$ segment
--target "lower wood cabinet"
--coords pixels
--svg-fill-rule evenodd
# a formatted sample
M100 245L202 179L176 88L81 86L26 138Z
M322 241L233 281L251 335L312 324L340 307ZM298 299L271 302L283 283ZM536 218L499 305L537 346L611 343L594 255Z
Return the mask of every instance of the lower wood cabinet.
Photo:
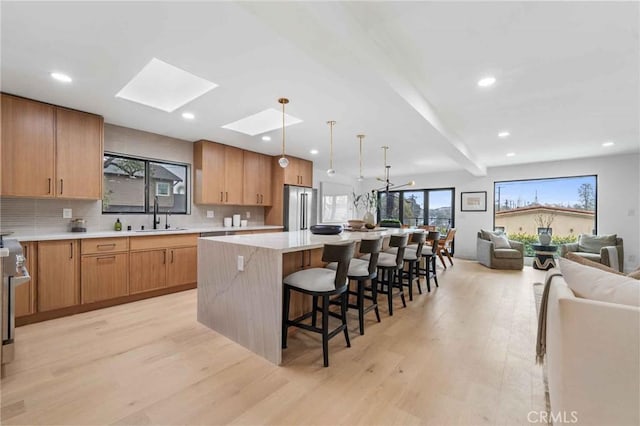
M60 240L56 241L43 241L38 243L37 248L38 265L37 272L38 276L37 283L37 308L39 312L68 307L79 304L80 300L79 269L80 265L79 258L79 244L77 240Z
M25 256L26 266L31 276L31 280L17 287L15 291L15 316L18 318L36 313L35 292L37 276L37 247L35 242L26 242L22 243L23 251L23 255Z
M167 281L167 286L174 286L187 284L197 282L197 247L185 247L183 248L174 248L168 249Z
M81 267L81 303L85 304L129 295L129 253L114 253L94 256L82 256Z
M157 289L166 287L167 281L167 270L166 266L167 260L167 256L166 249L153 250L134 252L130 252L130 266L129 270L130 284L130 293L133 294Z

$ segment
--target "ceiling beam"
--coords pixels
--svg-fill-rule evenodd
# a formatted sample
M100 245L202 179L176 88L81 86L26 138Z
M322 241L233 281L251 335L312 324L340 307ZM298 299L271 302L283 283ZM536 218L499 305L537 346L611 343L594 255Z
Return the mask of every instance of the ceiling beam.
M469 148L454 131L444 123L437 111L411 80L409 72L402 66L409 63L398 58L398 49L394 49L392 44L383 40L379 31L367 31L358 20L355 13L348 6L337 2L321 3L307 3L261 4L257 2L240 2L239 5L254 15L262 22L270 26L279 34L300 48L315 60L349 81L351 85L361 83L363 65L369 73L373 73L416 112L429 125L442 135L436 142L439 149L474 176L486 176L486 166L479 162Z

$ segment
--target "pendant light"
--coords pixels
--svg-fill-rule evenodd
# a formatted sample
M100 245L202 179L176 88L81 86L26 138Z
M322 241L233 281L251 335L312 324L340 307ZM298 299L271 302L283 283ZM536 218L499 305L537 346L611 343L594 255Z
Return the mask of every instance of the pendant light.
M366 136L363 134L358 134L357 136L359 139L359 176L357 180L360 182L364 179L362 171L362 139Z
M384 179L378 177L377 180L385 183L385 186L377 190L378 192L383 190L388 193L391 190L395 190L407 186L414 186L416 181L410 181L407 183L399 185L395 185L390 182L390 170L391 166L387 164L387 150L390 148L387 146L380 147L384 150Z
M330 160L329 169L327 170L327 174L329 177L333 177L336 173L333 167L333 127L336 123L336 121L331 120L333 121L327 121L327 123L330 127Z
M286 98L281 98L277 100L282 106L282 155L278 162L281 168L285 168L288 166L289 162L285 155L285 105L290 101Z

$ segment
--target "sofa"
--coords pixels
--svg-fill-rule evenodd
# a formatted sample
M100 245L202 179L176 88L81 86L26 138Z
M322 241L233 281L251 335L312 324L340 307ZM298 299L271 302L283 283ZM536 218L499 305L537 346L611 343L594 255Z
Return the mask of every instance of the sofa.
M610 235L598 235L580 234L576 243L560 244L560 256L564 258L569 251L580 256L616 269L619 271L624 271L624 262L623 239L614 234Z
M509 248L496 248L494 243L491 239L491 234L498 235L489 231L481 230L477 235L477 259L479 263L490 268L497 269L502 269L519 270L523 269L524 263L524 244L518 241L508 240Z
M640 425L640 282L634 291L632 283L627 289L627 299L635 299L636 305L607 302L580 297L569 286L565 278L570 281L562 262L571 262L561 258L561 265L564 276L551 277L546 310L546 362L551 414L556 416L563 414L570 419L575 415L578 424L593 425ZM547 272L550 277L557 269ZM604 293L611 294L611 289L606 289ZM594 278L595 286L599 285ZM603 274L599 271L593 274Z

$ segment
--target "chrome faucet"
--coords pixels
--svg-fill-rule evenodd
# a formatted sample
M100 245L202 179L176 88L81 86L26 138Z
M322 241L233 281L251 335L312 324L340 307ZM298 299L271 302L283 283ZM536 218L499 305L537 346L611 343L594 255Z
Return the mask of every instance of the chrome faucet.
M167 210L165 213L165 229L169 229L170 227L169 223L168 222L168 218L170 215L172 210L168 209Z
M158 211L159 207L158 198L156 195L154 198L153 217L153 229L158 229L156 225L160 224L160 220L158 217Z

